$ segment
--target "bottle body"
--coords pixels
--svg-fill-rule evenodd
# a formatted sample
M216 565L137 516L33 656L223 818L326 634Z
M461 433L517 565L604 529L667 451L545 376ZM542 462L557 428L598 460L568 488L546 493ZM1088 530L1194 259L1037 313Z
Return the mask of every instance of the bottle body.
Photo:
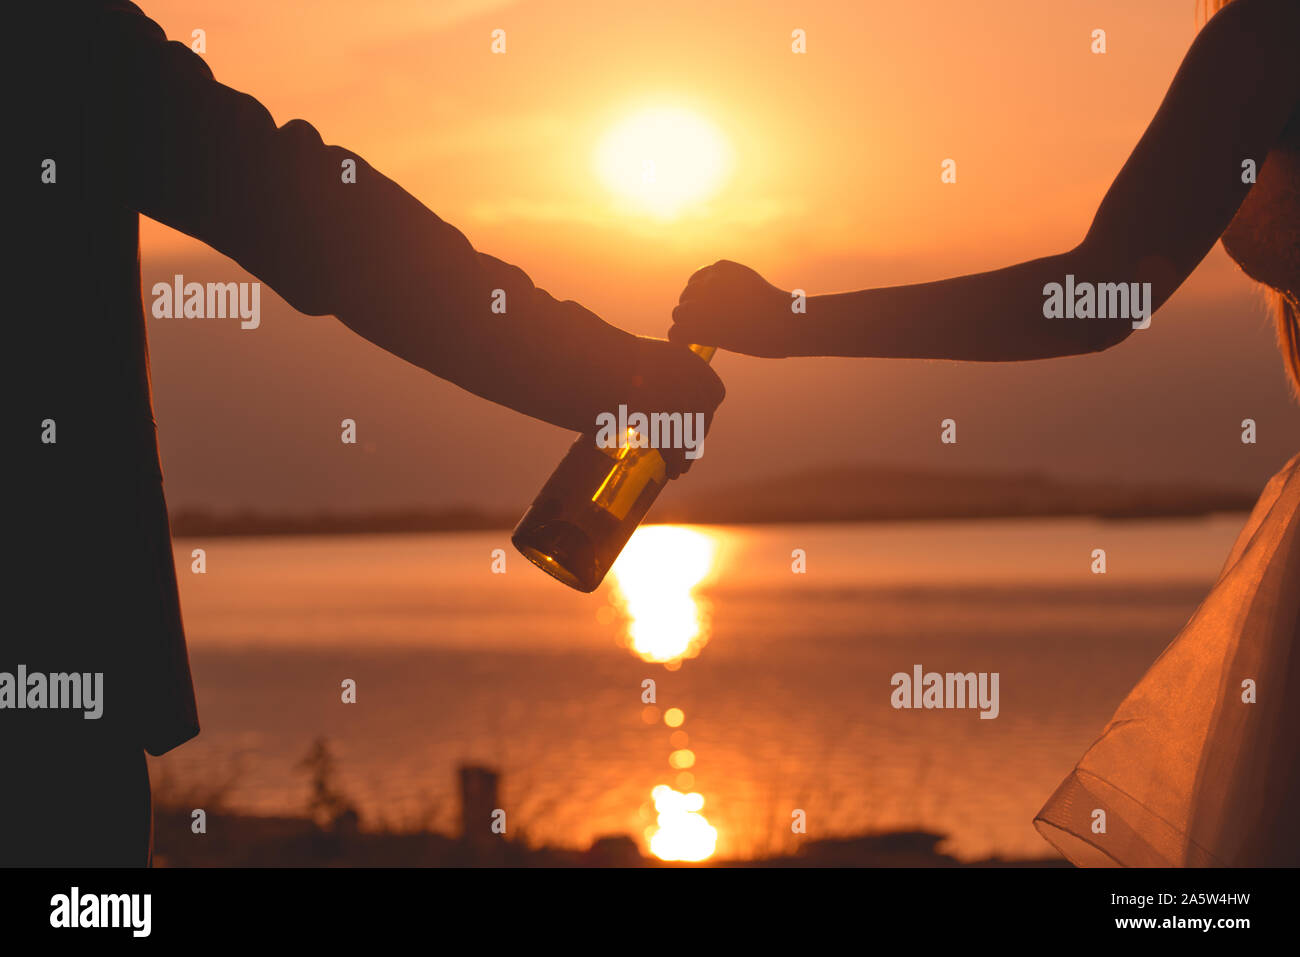
M595 591L667 482L665 461L657 449L635 447L631 442L609 448L599 447L594 430L584 434L574 442L514 530L511 542L528 560L563 583L583 592ZM715 350L711 347L690 347L707 362Z

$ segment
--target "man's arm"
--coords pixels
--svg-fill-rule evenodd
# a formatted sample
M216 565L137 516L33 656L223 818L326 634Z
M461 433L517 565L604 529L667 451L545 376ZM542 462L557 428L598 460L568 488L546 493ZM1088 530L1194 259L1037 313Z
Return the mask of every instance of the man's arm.
M182 43L168 42L162 30L128 2L103 4L86 97L105 161L125 202L140 212L206 242L267 283L301 313L335 316L373 343L484 398L576 431L593 429L596 414L626 402L633 408L713 411L722 394L721 383L683 348L623 333L574 302L560 302L535 286L524 271L476 251L464 236L352 152L324 144L314 128L298 119L279 127L258 100L217 83L205 62ZM356 183L343 183L343 161L356 161ZM496 289L505 290L506 314L491 312Z

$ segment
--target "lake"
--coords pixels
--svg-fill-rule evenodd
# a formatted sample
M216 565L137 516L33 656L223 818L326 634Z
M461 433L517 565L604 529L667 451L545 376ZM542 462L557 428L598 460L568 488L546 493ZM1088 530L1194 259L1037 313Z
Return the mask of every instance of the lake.
M359 807L364 827L459 829L456 767L466 761L499 769L508 834L581 848L600 835L629 834L649 853L653 836L682 823L650 794L701 795L691 809L716 858L741 858L791 852L803 840L917 826L950 835L942 849L962 858L1052 856L1031 825L1032 816L1096 736L1122 697L1191 616L1217 574L1246 516L1218 515L1195 519L1144 521L1041 519L770 526L649 526L639 531L606 583L591 596L571 591L531 567L509 544L508 532L179 540L174 545L203 733L151 766L161 796L224 785L231 808L263 814L302 813L310 788L299 763L318 736L326 738L337 761L337 786ZM891 707L892 675L925 671L999 674L999 716L987 721L974 709L918 710ZM194 548L206 551L206 574L190 572ZM1105 549L1107 573L1093 574L1093 549ZM340 700L345 678L356 682L356 703ZM794 812L802 810L807 834L791 833ZM654 682L654 704L643 702L647 678Z

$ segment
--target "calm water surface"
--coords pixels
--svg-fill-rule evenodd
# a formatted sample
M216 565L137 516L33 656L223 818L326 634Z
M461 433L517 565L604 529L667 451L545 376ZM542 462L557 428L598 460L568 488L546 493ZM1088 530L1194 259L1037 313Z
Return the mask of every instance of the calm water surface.
M1095 736L1121 698L1191 615L1218 573L1245 516L1169 521L1024 520L748 527L654 526L641 530L609 580L592 596L567 590L528 565L509 545L507 533L179 540L176 555L203 733L152 766L162 794L228 782L231 806L260 813L300 813L307 801L307 778L296 766L317 737L327 737L337 759L339 785L359 806L365 826L456 828L455 768L464 760L500 768L509 830L535 841L583 846L600 834L629 833L647 849L660 822L650 791L658 785L700 795L719 858L792 851L791 812L802 808L811 838L917 825L950 834L945 850L964 858L1051 855L1029 821ZM917 664L927 671L999 672L1000 716L982 721L974 710L894 710L890 677ZM191 550L206 549L207 574L190 574ZM1108 573L1090 572L1094 548L1106 549ZM339 701L344 678L357 682L357 704ZM645 679L656 682L655 706L642 702ZM506 573L493 573L493 549L504 549ZM806 574L791 572L796 548L806 556ZM662 719L674 707L685 716L676 729Z

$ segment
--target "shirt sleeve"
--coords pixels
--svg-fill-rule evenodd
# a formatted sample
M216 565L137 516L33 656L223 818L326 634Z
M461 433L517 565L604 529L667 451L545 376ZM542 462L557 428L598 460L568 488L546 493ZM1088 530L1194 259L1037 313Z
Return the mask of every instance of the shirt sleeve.
M334 316L375 344L480 396L571 429L583 430L593 422L592 394L619 388L598 380L612 357L627 356L633 336L609 325L573 301L560 302L536 287L523 270L475 250L465 236L352 151L325 144L310 123L295 119L279 127L257 99L218 83L205 61L182 42L168 41L162 29L132 4L118 1L101 5L88 80L88 127L98 146L104 173L130 208L199 239L239 263L303 314ZM546 394L535 367L549 358L557 364L549 374L578 384ZM492 310L504 294L506 313ZM354 162L355 182L343 173Z

